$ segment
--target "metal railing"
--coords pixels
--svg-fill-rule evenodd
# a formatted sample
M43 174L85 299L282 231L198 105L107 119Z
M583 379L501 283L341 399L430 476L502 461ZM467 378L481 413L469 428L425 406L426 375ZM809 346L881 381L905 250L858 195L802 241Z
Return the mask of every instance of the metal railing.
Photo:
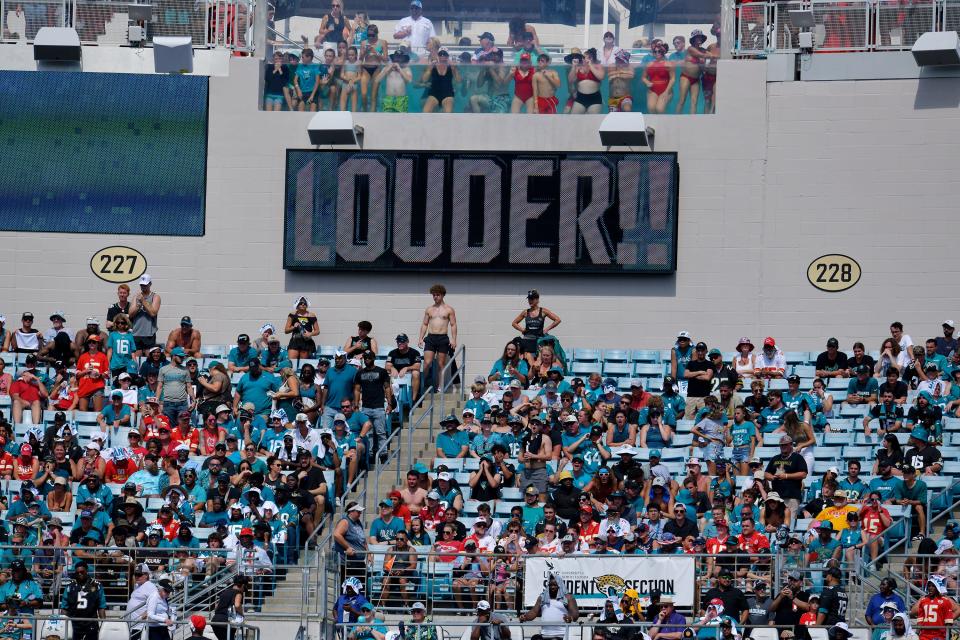
M41 27L75 27L83 45L128 45L129 3L117 0L0 0L0 42L32 42ZM195 48L207 48L220 47L239 52L253 52L253 36L255 0L157 0L152 3L154 17L146 24L147 36L145 44L149 46L154 36L189 36Z
M803 30L792 23L790 11L808 10L813 13L815 25L812 29L815 52L909 51L919 36L926 32L960 29L960 2L956 0L804 0L797 2L747 2L736 5L736 35L734 55L753 56L769 53L800 53L799 35Z

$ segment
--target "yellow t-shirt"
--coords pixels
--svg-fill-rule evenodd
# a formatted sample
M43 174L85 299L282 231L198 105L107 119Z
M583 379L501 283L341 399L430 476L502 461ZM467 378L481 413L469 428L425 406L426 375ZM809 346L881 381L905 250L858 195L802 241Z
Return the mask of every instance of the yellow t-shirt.
M823 522L828 521L832 523L834 530L838 531L842 531L848 528L847 515L849 513L858 511L857 507L848 504L843 507L828 507L824 509L816 516L816 520Z

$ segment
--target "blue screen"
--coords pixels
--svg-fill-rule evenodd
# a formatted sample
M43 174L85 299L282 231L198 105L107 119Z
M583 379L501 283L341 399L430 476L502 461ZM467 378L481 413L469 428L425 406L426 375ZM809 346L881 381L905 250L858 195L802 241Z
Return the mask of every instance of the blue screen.
M0 230L46 232L202 236L204 232L208 82L206 77L117 74L2 71L0 75Z

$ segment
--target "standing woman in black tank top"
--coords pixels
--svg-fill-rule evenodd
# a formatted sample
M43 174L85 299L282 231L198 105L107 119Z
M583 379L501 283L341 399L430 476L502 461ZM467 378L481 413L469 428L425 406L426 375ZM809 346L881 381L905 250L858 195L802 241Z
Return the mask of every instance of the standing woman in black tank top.
M561 322L559 316L547 309L540 306L540 297L537 290L530 290L527 295L528 309L520 313L513 321L512 327L521 333L520 347L522 353L536 355L538 350L538 339L552 332ZM546 318L553 322L550 326L545 328ZM524 326L520 325L523 320Z
M236 575L232 585L219 594L214 614L211 619L214 632L218 640L230 640L243 635L236 630L229 627L229 621L243 615L243 605L245 596L249 583L249 577L242 575Z
M321 42L339 43L343 42L350 43L353 37L351 23L345 18L344 11L343 0L332 0L330 13L323 16L320 27L319 36Z

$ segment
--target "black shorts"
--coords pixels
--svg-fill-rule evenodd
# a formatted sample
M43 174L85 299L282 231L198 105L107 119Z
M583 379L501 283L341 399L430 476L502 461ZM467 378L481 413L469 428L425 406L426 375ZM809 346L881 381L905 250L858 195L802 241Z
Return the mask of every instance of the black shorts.
M310 358L316 350L316 344L312 338L295 337L290 340L288 347L288 351L292 349L303 352L307 355L300 356Z
M450 347L450 341L447 334L426 334L424 342L424 352L431 352L447 354Z
M139 351L146 351L155 346L156 346L156 335L151 336L147 336L141 337L134 336L135 345Z
M588 94L578 93L575 99L576 102L581 104L585 107L588 108L594 105L598 105L602 104L602 100L601 93L599 91Z
M536 355L538 352L538 338L534 337L535 338L519 338L519 348L521 353L530 353Z

